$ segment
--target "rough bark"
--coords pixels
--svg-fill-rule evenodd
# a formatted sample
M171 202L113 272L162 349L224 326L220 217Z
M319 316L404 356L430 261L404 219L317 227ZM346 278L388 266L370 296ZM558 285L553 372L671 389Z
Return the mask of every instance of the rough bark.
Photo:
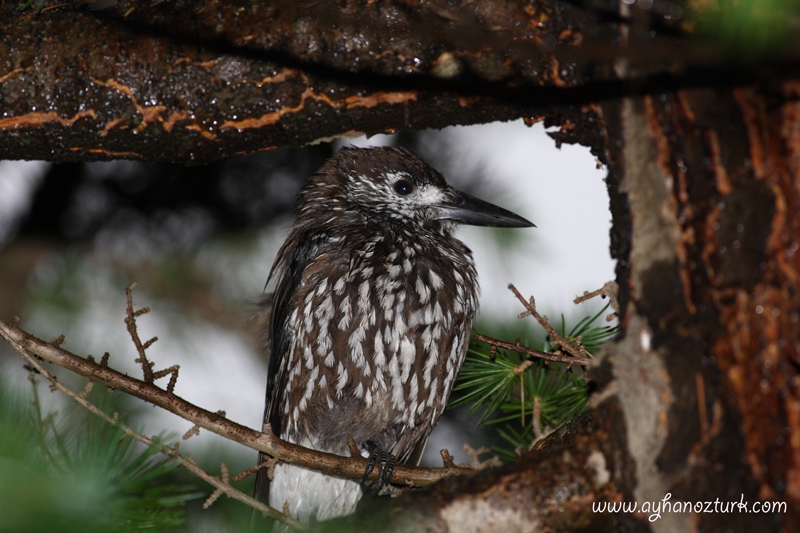
M20 11L18 2L3 2L0 12L0 158L63 161L125 158L193 164L254 151L309 144L340 136L547 116L554 124L573 123L597 119L587 106L602 99L688 83L720 83L727 79L764 75L750 67L732 72L719 51L683 38L679 22L666 20L656 8L643 15L641 48L619 48L620 29L629 25L613 0L575 2L544 0L528 3L494 0L457 3L398 0L387 2L250 1L104 1L93 3L45 3L43 9ZM620 83L613 71L613 61L622 54L639 68L635 77ZM785 76L798 69L792 63L767 70L769 76Z
M536 99L511 87L519 81L548 87L575 86L586 76L575 64L562 68L548 50L571 47L578 37L566 28L575 16L564 18L560 12L568 7L523 8L515 3L485 2L464 8L408 6L404 3L264 2L120 2L101 10L66 5L39 13L22 14L10 1L0 8L0 84L0 158L64 160L129 158L198 164L241 153L320 142L333 137L541 116L544 110L554 113L553 102L560 99L564 112L573 112L555 92Z
M512 465L446 480L349 519L345 526L380 524L387 516L399 518L380 530L405 531L680 531L796 531L800 525L798 489L800 395L797 376L800 347L800 314L798 241L800 176L798 165L798 83L790 82L770 87L681 91L658 98L626 99L603 107L607 137L624 141L607 152L615 229L622 238L615 249L622 292L622 334L604 348L591 372L597 386L591 412ZM652 523L648 514L592 513L592 502L615 501L660 502L669 494L671 502L735 502L780 501L789 504L785 513L664 513Z
M572 424L570 439L558 434L547 452L533 451L513 465L462 479L446 481L392 503L390 512L416 509L389 529L412 530L422 523L431 531L458 531L466 523L492 523L487 530L534 531L794 531L798 530L799 401L797 372L800 349L800 311L798 246L800 174L798 105L799 83L788 83L722 90L700 89L610 103L602 108L608 143L609 184L617 241L614 249L621 287L622 335L606 347L591 371L598 389L589 418ZM645 514L592 514L591 503L601 501L660 502L669 493L673 502L784 501L789 505L786 513L665 513L652 523ZM367 521L382 511L365 510Z
M611 253L618 261L622 333L606 346L591 371L597 388L590 412L514 464L454 478L365 509L347 521L347 527L439 531L795 531L800 529L800 268L800 106L800 88L794 67L760 71L749 65L732 77L694 77L692 68L718 60L715 54L693 54L690 44L671 49L635 24L620 24L618 4L604 2L606 18L572 3L542 2L526 4L486 0L451 7L445 3L344 3L320 9L318 4L203 3L119 3L105 11L62 9L21 17L8 6L0 8L0 106L0 156L58 160L124 157L197 163L240 152L301 144L354 131L372 132L544 115L563 126L557 140L588 144L606 165L613 220ZM594 501L660 501L669 493L676 502L785 500L787 513L666 513L652 523L646 514L592 513ZM656 77L652 58L669 63L686 77Z

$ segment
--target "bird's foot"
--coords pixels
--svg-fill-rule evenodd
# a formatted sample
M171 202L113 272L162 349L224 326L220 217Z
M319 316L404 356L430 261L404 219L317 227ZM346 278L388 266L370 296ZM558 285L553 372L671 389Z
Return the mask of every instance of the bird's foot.
M369 455L364 475L361 482L362 486L366 488L368 478L377 464L379 468L378 471L378 476L371 485L370 488L374 494L378 494L384 486L388 485L391 479L396 463L396 457L392 454L383 449L379 449L374 451Z

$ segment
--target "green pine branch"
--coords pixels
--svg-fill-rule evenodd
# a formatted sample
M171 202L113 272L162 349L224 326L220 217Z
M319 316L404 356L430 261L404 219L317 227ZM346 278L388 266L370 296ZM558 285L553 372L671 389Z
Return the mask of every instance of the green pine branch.
M495 427L498 434L509 447L495 447L495 451L502 459L514 459L519 448L527 449L537 437L573 418L585 410L588 400L588 390L584 372L563 364L531 359L516 352L498 349L481 342L471 342L463 368L454 389L454 398L448 407L469 406L471 415L480 411L479 423ZM603 309L580 320L569 329L563 314L556 332L570 342L580 342L589 353L594 353L602 344L615 335L618 329L604 324L604 317L609 306L607 304ZM542 342L541 350L550 353L555 349L547 338Z
M38 393L34 393L32 400L29 395L0 391L0 526L0 532L122 532L148 530L157 531L179 527L186 522L185 502L204 495L189 485L177 486L169 481L170 475L179 463L158 457L160 442L148 447L143 447L119 429L86 412L69 409L42 416ZM92 402L101 405L106 412L114 412L113 397L103 388L92 396Z

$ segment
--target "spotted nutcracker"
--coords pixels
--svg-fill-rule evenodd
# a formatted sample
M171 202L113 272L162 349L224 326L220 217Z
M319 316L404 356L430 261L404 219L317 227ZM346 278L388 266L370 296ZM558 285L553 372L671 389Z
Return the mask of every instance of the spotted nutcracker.
M471 251L453 235L456 224L508 227L530 227L534 224L510 212L449 187L442 175L405 148L345 149L330 159L311 177L301 192L296 220L272 267L268 283L275 291L264 298L262 320L269 358L264 421L278 437L303 446L342 455L349 455L348 438L352 438L372 467L379 466L379 486L389 481L395 461L417 465L429 435L444 410L457 375L463 363L478 306L478 284ZM278 510L286 509L300 521L323 520L351 513L362 495L362 486L356 481L337 478L285 463L276 467L271 482L262 468L256 480L256 496Z

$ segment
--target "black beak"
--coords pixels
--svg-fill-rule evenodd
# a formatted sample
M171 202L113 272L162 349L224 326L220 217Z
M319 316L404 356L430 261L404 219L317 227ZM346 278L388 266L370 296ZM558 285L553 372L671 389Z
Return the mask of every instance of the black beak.
M440 220L449 220L467 225L516 228L529 227L536 227L533 223L509 211L492 204L458 191L454 191L459 197L453 202L443 203L435 207L435 219Z

